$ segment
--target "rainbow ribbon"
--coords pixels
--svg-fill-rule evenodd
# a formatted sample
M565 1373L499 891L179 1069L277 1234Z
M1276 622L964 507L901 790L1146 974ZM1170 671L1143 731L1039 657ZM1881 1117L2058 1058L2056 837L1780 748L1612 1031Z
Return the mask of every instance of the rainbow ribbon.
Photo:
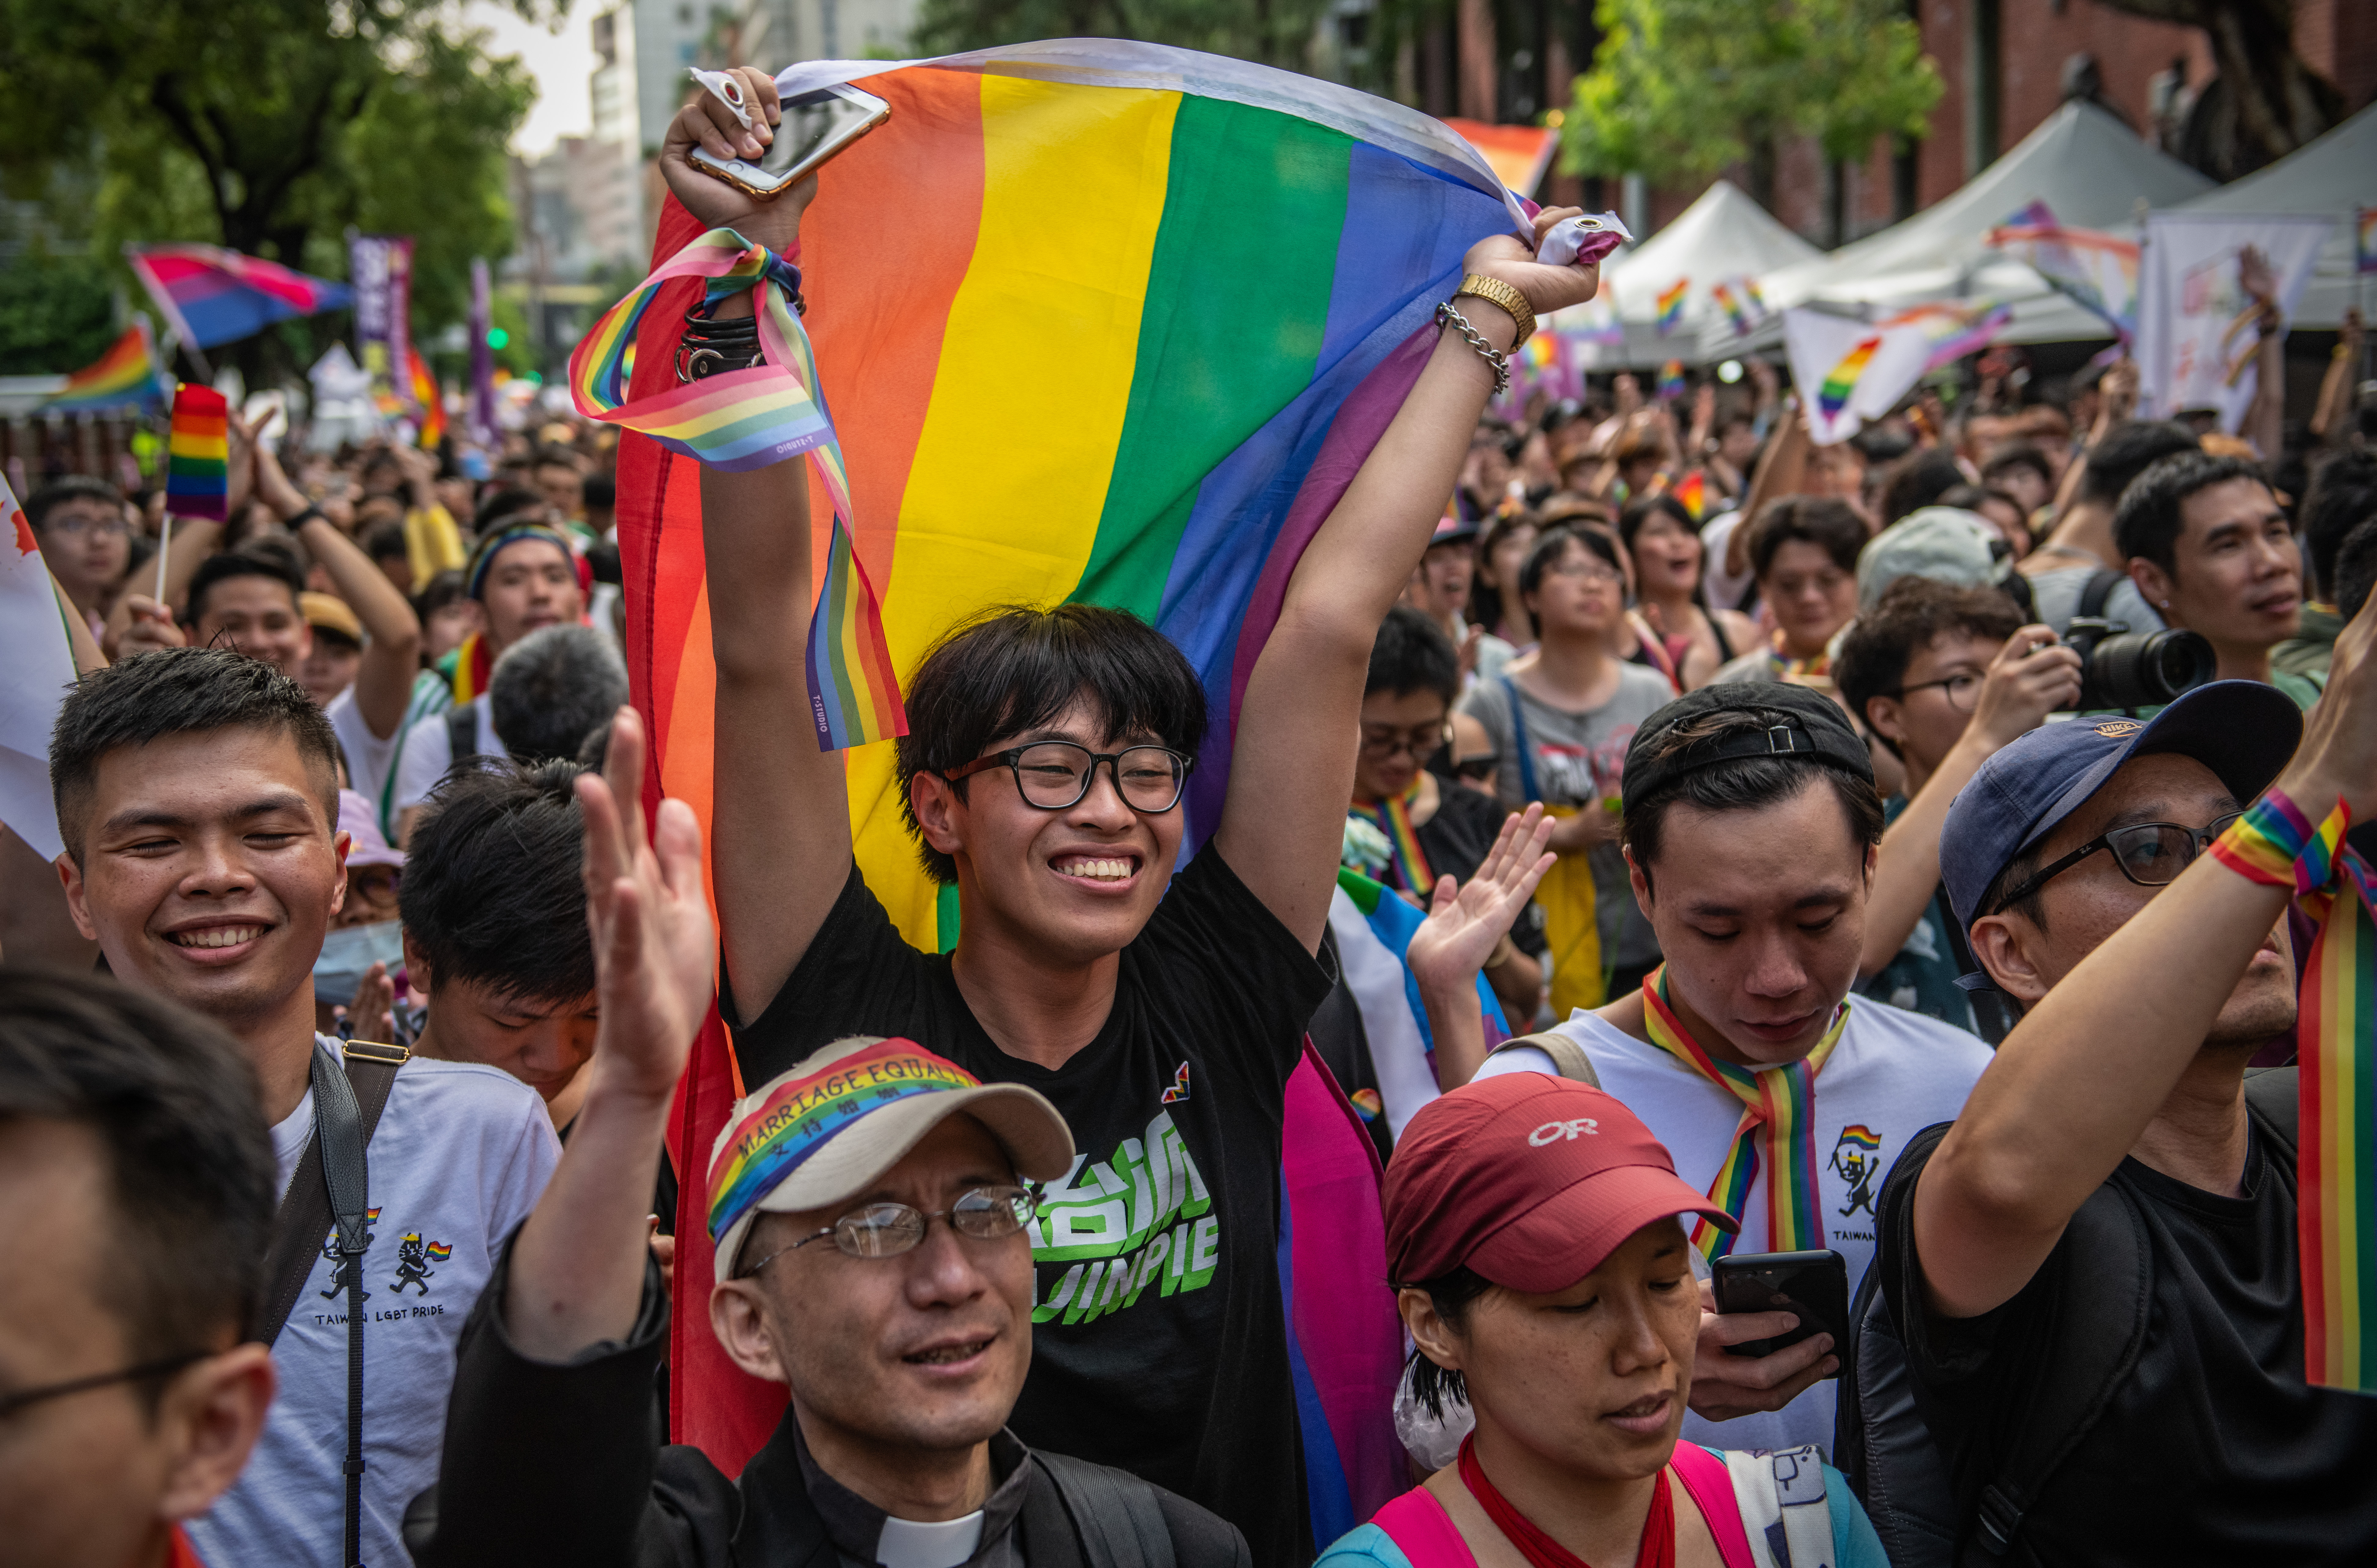
M2296 1035L2299 1068L2298 1222L2309 1384L2365 1393L2377 1392L2377 1321L2367 1309L2377 1301L2377 1209L2369 1186L2377 1166L2377 875L2342 843L2350 815L2342 802L2317 826L2284 794L2272 789L2211 846L2214 857L2250 880L2291 890L2318 929L2302 967Z
M168 512L185 517L226 521L228 517L228 409L225 395L209 387L183 384L175 391L170 429L166 492Z
M1694 1072L1735 1096L1745 1107L1734 1143L1707 1193L1712 1201L1739 1220L1744 1215L1760 1170L1769 1170L1767 1251L1815 1250L1826 1245L1819 1183L1819 1164L1813 1134L1815 1084L1822 1065L1843 1038L1851 1004L1845 999L1824 1036L1802 1061L1756 1072L1712 1058L1688 1032L1670 1008L1664 966L1644 980L1645 1026L1653 1042ZM1737 1238L1702 1218L1693 1221L1692 1244L1711 1262L1729 1253Z
M1419 791L1420 780L1416 779L1401 796L1386 798L1367 806L1356 806L1354 813L1376 824L1389 841L1392 859L1390 870L1399 881L1398 885L1427 899L1432 893L1436 879L1411 820L1410 802Z
M572 394L581 414L644 434L669 449L722 470L744 472L806 454L832 505L834 522L807 647L810 695L821 750L835 751L906 733L907 726L877 598L852 545L847 471L838 439L823 402L813 349L794 306L800 274L780 256L723 227L696 237L606 313L572 352L569 372ZM747 290L753 292L762 363L687 383L629 403L625 398L639 321L663 284L687 276L706 279L701 315Z

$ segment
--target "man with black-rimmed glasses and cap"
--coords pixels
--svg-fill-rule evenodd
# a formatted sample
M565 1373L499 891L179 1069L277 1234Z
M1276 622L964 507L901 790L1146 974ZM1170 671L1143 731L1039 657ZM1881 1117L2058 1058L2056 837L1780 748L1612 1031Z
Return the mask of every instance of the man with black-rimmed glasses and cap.
M1876 1202L1884 1175L1917 1130L1955 1115L1989 1054L1974 1035L1850 992L1857 978L1882 815L1867 753L1834 701L1812 689L1780 683L1705 686L1655 711L1638 729L1626 758L1622 837L1634 897L1654 929L1666 961L1640 987L1596 1011L1576 1011L1559 1030L1583 1049L1604 1087L1628 1105L1674 1156L1677 1172L1741 1221L1738 1237L1703 1226L1694 1235L1697 1274L1723 1253L1827 1249L1842 1253L1853 1286L1874 1255ZM1838 1348L1822 1333L1761 1358L1736 1357L1726 1348L1793 1327L1791 1314L1704 1313L1684 1435L1714 1447L1779 1449L1834 1441ZM1490 1057L1479 1074L1558 1070L1541 1049L1517 1045Z
M664 802L651 842L632 804L645 762L641 722L624 710L614 728L604 778L579 779L601 1020L582 1107L554 1182L510 1242L463 1336L439 1485L408 1521L408 1543L420 1568L541 1563L650 1568L797 1568L835 1562L890 1568L1120 1568L1119 1542L1133 1564L1248 1568L1251 1558L1236 1528L1128 1473L1032 1452L1004 1429L1032 1360L1037 1184L1064 1177L1075 1159L1072 1134L1048 1099L1024 1085L983 1081L909 1039L856 1038L829 1044L735 1103L710 1154L711 1329L744 1372L789 1387L789 1408L770 1441L734 1479L694 1446L654 1446L650 1394L667 1328L667 1295L643 1240L651 1182L689 1047L706 1012L717 954L702 885L699 830L683 802Z
M2338 640L2327 695L2305 724L2285 695L2254 682L2218 682L2185 694L2149 721L2090 719L2042 727L1995 754L1954 802L1941 841L1943 879L1988 982L2024 1012L1953 1126L1901 1163L1883 1197L1880 1277L1912 1373L1915 1406L1937 1443L1959 1541L1989 1544L2009 1563L2363 1562L2377 1555L2377 1400L2309 1384L2296 1160L2298 1092L2293 1069L2248 1076L2251 1058L2298 1023L2298 956L2287 913L2298 887L2348 900L2347 868L2323 833L2377 807L2377 617L2365 611ZM2366 1055L2366 1016L2356 1028L2298 1046Z

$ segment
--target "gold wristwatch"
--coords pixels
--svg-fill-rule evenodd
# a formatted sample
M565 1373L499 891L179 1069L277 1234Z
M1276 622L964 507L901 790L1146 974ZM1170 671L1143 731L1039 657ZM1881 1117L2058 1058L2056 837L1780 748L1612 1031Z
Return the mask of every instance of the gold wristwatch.
M1535 330L1535 314L1523 294L1513 286L1502 280L1471 273L1463 279L1453 297L1475 296L1500 307L1515 320L1518 329L1512 346L1525 343Z

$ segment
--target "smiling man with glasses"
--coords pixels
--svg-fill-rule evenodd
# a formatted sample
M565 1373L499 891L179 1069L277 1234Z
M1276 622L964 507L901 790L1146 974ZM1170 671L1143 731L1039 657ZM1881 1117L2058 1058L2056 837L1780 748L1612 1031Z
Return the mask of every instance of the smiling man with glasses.
M1907 576L1892 584L1843 636L1834 670L1842 701L1905 766L1905 789L1884 802L1887 826L1877 861L1859 969L1861 992L1996 1039L2004 1031L1994 1007L1977 1007L1956 981L1972 968L1962 953L1961 932L1941 886L1938 841L1951 802L1989 757L2079 698L2079 658L2042 625L2024 626L2011 600L1996 589Z

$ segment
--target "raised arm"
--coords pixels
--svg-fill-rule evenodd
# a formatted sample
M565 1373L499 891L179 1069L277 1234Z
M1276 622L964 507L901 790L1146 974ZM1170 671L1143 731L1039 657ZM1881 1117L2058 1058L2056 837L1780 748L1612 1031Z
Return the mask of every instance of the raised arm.
M419 663L422 626L409 601L364 551L324 517L288 479L273 452L258 444L255 454L257 493L284 523L292 526L311 559L323 566L370 636L353 683L356 707L375 737L388 739L404 720Z
M1408 944L1404 960L1419 992L1432 1036L1439 1088L1449 1091L1471 1081L1487 1054L1477 979L1557 857L1547 850L1551 826L1538 802L1507 817L1489 853L1465 886L1450 875L1438 880L1429 913ZM1520 1019L1521 1033L1531 1020Z
M843 887L852 861L843 758L820 750L807 716L806 645L813 599L807 460L799 458L737 474L704 468L700 481L711 641L717 674L711 835L726 849L712 868L727 968L743 1021L757 1016L788 980ZM813 180L771 201L757 200L698 170L687 157L698 144L723 158L757 157L774 133L764 125L745 132L716 96L704 91L669 126L659 161L674 195L706 227L729 227L782 255L797 241L800 215L817 188ZM780 117L772 77L747 66L735 71L748 98L770 125ZM721 318L749 314L748 294L721 304Z
M1803 488L1808 457L1812 445L1803 417L1786 405L1783 412L1784 424L1761 455L1740 509L1741 517L1729 533L1723 571L1730 577L1747 576L1750 567L1746 538L1762 507L1772 498L1797 493Z
M1319 950L1353 778L1364 675L1379 626L1419 560L1467 454L1473 431L1493 386L1492 369L1457 331L1445 329L1412 392L1305 552L1290 580L1279 619L1250 677L1233 751L1232 777L1215 846L1248 885L1308 949ZM1466 269L1517 287L1539 316L1593 297L1597 268L1543 266L1517 238L1498 234L1470 249ZM1511 314L1470 296L1458 308L1497 350L1509 350L1517 329ZM1536 219L1537 237L1574 209L1548 209Z
M1932 1303L1948 1316L1973 1317L2010 1301L2045 1262L2072 1214L2120 1163L2177 1086L2246 967L2286 910L2288 890L2251 881L2205 853L2035 1002L2001 1047L1919 1180L1914 1197L1914 1239ZM2341 797L2359 821L2377 807L2377 609L2366 608L2337 640L2327 689L2276 788L2317 819Z

